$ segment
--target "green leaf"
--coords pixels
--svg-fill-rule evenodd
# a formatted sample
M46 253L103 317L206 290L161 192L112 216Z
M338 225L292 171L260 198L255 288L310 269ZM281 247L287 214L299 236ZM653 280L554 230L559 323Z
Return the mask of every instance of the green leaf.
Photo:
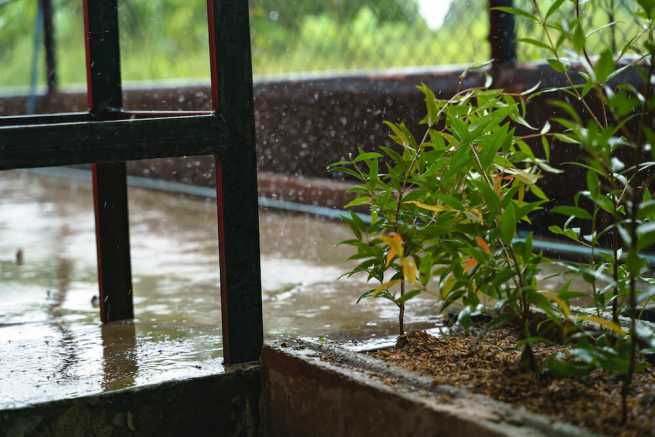
M575 49L578 53L582 53L584 51L586 43L586 36L583 30L581 21L577 21L572 36L572 42Z
M542 135L544 136L541 136L542 150L543 148L545 158L549 161L550 159L550 154L551 148L550 143L546 135Z
M575 144L579 144L579 141L567 135L559 133L555 133L554 132L553 137L562 142L566 143Z
M600 194L600 184L598 176L596 172L592 170L588 170L586 176L587 187L592 197L598 197Z
M600 54L599 58L594 67L595 78L597 82L604 83L614 70L615 64L613 57L612 49L606 49Z
M579 219L590 220L592 219L592 215L584 209L579 207L569 206L557 206L551 210L551 212L567 216L571 216Z
M653 18L655 14L655 0L637 0L637 3L641 6L644 11L644 12L649 18Z
M368 204L371 202L371 198L368 196L361 196L356 198L344 206L346 209L354 207Z
M353 161L354 162L359 162L369 160L382 158L383 156L382 154L375 152L365 152L358 155L357 155Z
M421 289L416 289L407 292L402 296L399 297L396 302L398 304L403 304L419 295L422 291Z
M565 0L556 0L550 7L546 13L545 16L545 20L548 20L549 17L559 9Z
M655 222L649 222L640 225L637 227L638 245L639 250L649 249L655 242Z
M514 205L510 202L505 209L500 219L499 227L500 235L502 240L506 245L510 245L516 233L517 220Z
M654 214L655 216L655 200L648 200L646 201L641 203L638 212L638 218L642 220L645 219L653 217Z
M524 17L537 22L539 21L538 17L525 10L518 8L514 7L502 6L497 6L490 9Z
M569 103L565 101L561 100L550 100L547 102L551 105L561 109L567 113L575 123L579 125L583 124L581 119L575 108Z
M579 242L580 242L579 235L574 231L570 229L563 229L559 226L553 225L548 228L550 232L556 235L561 235L566 237L574 241Z
M390 136L396 143L404 147L416 148L416 142L413 136L409 130L404 123L397 124L387 121L383 122L392 132Z
M533 38L518 38L518 41L524 43L528 44L551 51L551 47L543 42L535 39Z
M534 159L535 157L533 152L529 145L523 140L517 138L516 143L521 151L522 152L528 157Z
M484 180L478 180L477 183L478 189L484 200L491 216L495 216L500 208L500 200L498 195Z
M569 66L561 61L557 59L553 58L547 60L548 63L551 68L556 71L560 73L564 73L568 71Z
M539 161L536 161L537 166L543 170L549 173L558 174L565 173L561 170L553 167L549 165L546 161L541 160L537 160Z
M424 99L426 107L426 113L425 123L429 126L433 126L437 121L438 116L439 108L437 104L437 99L433 91L424 83L423 83L418 86L418 88L424 95Z
M630 250L626 258L625 264L628 268L629 273L635 277L639 276L647 265L646 261L639 256L636 250Z
M483 148L479 155L481 165L483 170L485 171L488 169L502 144L498 140L493 142L489 143L483 145Z
M546 194L535 184L531 185L529 185L529 188L532 193L537 197L542 200L547 201L549 200Z

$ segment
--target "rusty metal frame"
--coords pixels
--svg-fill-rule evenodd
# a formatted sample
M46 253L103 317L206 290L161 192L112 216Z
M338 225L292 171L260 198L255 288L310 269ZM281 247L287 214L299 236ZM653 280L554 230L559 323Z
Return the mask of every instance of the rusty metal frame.
M225 363L230 364L258 360L263 338L253 99L248 0L207 0L213 111L206 112L131 112L123 109L120 64L117 0L84 0L88 112L29 116L0 117L0 170L88 163L93 165L93 185L101 320L105 322L134 318L133 307L125 161L149 158L174 157L211 154L216 157L216 181L219 236L221 305ZM54 88L56 84L53 51L48 83Z

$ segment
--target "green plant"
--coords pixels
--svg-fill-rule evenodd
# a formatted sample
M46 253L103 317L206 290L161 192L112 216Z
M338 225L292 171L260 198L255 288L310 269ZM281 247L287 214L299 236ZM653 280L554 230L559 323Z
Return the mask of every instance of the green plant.
M579 314L572 322L578 324L570 359L556 357L550 362L552 369L562 373L576 373L598 368L622 376L622 421L628 420L627 400L635 372L640 369L639 352L653 353L655 344L655 335L651 329L637 320L640 307L651 301L655 293L652 288L640 287L638 283L649 281L644 276L647 264L641 252L655 244L655 204L650 193L653 177L655 133L653 129L653 111L655 107L653 84L655 45L654 30L655 0L639 0L638 27L622 26L619 32L631 35L625 44L617 44L615 36L619 21L600 28L585 28L586 16L594 13L594 3L577 0L555 0L546 10L533 0L531 10L505 8L543 28L544 41L525 40L546 50L550 53L549 64L564 76L567 85L542 91L557 92L563 97L552 100L552 104L564 114L551 120L562 128L556 139L578 145L584 161L571 164L582 167L586 172L586 189L578 193L572 206L562 206L553 210L569 216L563 227L553 226L551 231L592 249L590 265L580 267L569 265L569 269L580 274L592 286L595 308L595 315ZM608 45L594 60L588 52L588 39L601 31L610 34ZM638 74L639 84L620 83L618 77L628 71ZM570 4L575 13L561 20L553 19L558 9ZM608 246L609 251L598 250L600 245ZM591 321L596 328L587 326Z
M361 151L348 160L333 164L330 170L350 176L360 184L351 189L357 196L347 207L352 208L367 208L371 215L371 223L365 223L355 212L345 219L355 238L343 242L356 248L352 259L360 262L348 275L364 273L375 284L359 298L385 298L395 303L399 310L399 333L404 334L404 313L406 302L421 293L437 293L443 302L442 311L457 301L461 306L457 322L467 329L473 316L489 304L497 308L495 324L511 324L519 328L523 344L525 364L535 371L537 367L531 347L536 332L530 323L532 308L539 307L556 322L560 320L559 312L569 310L558 296L538 290L537 278L543 257L533 251L531 234L524 240L516 239L519 222L530 222L529 215L549 200L536 184L543 171L557 171L535 155L524 139L514 131L517 124L544 134L549 126L536 130L525 121L524 95L513 95L486 87L463 90L448 99L438 99L427 86L422 85L427 114L421 122L427 129L418 141L404 123L387 123L394 146L380 146L374 151Z

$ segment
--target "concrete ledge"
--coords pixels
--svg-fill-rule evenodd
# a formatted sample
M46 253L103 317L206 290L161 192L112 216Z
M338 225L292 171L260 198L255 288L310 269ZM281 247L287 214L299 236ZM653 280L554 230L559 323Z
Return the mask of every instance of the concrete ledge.
M95 436L111 437L134 436L257 436L259 424L260 368L256 365L246 365L229 370L223 374L146 386L91 396L32 405L27 407L0 411L0 437L72 437Z
M431 380L394 367L374 358L332 347L318 345L298 340L278 341L265 347L262 354L263 372L262 416L263 426L274 436L385 436L433 436L437 435L464 436L593 436L589 431L553 420L518 407L448 386L433 386Z

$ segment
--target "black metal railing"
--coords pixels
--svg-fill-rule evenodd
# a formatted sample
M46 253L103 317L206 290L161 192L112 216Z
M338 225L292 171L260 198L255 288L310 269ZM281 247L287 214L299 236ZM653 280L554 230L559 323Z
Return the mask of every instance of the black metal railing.
M122 95L117 0L84 0L88 112L81 113L0 117L0 170L93 163L93 185L101 320L105 322L134 318L125 161L149 158L174 157L211 154L215 156L220 258L220 286L225 363L230 364L257 360L262 344L262 320L253 100L248 0L207 0L209 46L212 86L212 112L136 112L123 110ZM48 68L55 69L54 50L45 50L52 58ZM54 71L47 76L54 90L56 84ZM41 1L45 8L49 8L49 1Z

